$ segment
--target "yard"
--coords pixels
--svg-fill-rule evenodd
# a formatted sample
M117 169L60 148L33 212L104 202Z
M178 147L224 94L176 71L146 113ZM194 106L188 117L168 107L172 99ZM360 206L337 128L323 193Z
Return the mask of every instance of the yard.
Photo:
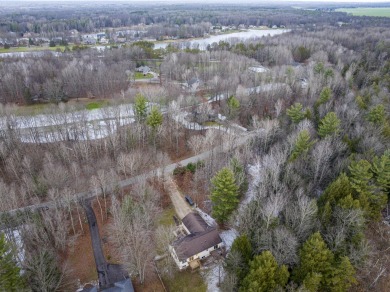
M142 72L135 72L134 78L137 80L138 79L148 79L153 78L153 74L149 73L148 72L145 76Z
M382 17L390 17L390 8L385 7L381 8L377 7L378 8L367 8L360 7L356 8L344 8L336 9L337 12L345 12L351 14L355 16L363 16Z
M207 290L207 286L204 281L199 272L193 272L186 270L181 272L177 272L172 279L163 279L168 291L173 292L204 292Z

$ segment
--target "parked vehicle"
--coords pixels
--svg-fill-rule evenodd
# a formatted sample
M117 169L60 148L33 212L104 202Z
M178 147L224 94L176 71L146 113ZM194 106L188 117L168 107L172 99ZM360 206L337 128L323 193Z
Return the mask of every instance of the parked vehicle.
M186 195L185 194L185 199L190 206L194 206L194 203L190 196Z

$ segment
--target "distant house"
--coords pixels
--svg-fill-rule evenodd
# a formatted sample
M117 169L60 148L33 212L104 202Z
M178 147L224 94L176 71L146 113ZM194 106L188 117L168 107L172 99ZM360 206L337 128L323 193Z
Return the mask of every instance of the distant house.
M203 85L203 81L198 78L194 77L195 78L191 78L187 83L188 84L185 84L187 88L188 89L192 92L194 92L200 87Z
M148 66L141 66L135 69L137 70L135 71L143 73L144 75L148 74L151 70Z
M106 292L134 292L134 289L131 280L128 278L121 281L115 283L110 287L106 288L102 290L97 290L99 289L95 286L90 287L88 288L84 288L81 290L78 291L81 292L99 292L97 291Z
M169 249L179 269L184 269L190 266L193 268L200 266L200 260L201 260L209 256L214 251L224 246L223 242L219 235L218 231L215 227L209 226L199 214L194 212L191 212L182 219L182 227L184 232L183 236L181 236L170 245Z

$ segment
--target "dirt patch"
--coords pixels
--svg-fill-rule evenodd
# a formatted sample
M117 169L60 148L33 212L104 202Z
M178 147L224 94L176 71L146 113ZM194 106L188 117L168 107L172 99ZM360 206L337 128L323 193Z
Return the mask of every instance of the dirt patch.
M371 250L365 264L357 273L358 285L350 289L350 291L390 291L390 227L382 222L376 222L368 225L365 233L366 237L370 244Z

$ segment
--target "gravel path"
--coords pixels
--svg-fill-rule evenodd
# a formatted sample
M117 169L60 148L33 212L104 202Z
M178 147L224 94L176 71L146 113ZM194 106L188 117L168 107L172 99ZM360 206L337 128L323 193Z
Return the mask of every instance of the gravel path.
M170 197L175 209L176 213L179 217L181 219L183 218L192 211L188 204L186 202L182 195L177 188L177 184L173 181L172 177L168 177L164 183L164 187L168 190Z

